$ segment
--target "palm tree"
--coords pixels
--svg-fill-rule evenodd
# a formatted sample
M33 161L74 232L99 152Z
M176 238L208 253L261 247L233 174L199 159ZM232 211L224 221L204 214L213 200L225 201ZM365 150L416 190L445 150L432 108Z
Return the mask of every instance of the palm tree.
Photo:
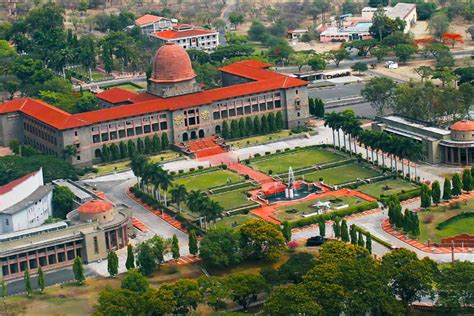
M149 163L145 169L145 176L147 180L146 182L153 186L154 190L154 194L155 198L159 201L161 201L161 194L160 190L162 174L164 171L159 163Z
M194 213L199 213L199 210L202 204L204 197L204 196L201 190L192 190L187 194L186 204L190 211Z
M334 147L336 147L335 134L336 122L338 119L339 115L335 112L334 111L330 113L327 113L325 116L325 121L324 126L330 127L332 131L333 137L333 141Z
M164 201L166 207L167 205L167 194L168 188L172 186L173 185L172 180L172 178L167 171L162 169L163 171L161 174L161 180L160 182L162 190L163 188L164 194Z
M73 145L67 145L63 150L63 155L64 159L70 162L71 158L72 157L76 154L76 150Z
M352 138L356 140L359 135L361 135L362 131L361 125L359 120L354 117L354 118L349 120L346 124L346 130L349 136L349 149L352 154L351 148L351 146ZM356 156L357 154L357 146L355 140L354 142L354 152Z
M181 184L177 186L176 186L170 190L170 193L172 197L172 202L177 204L180 213L181 211L181 202L185 200L187 196L187 191L185 186Z
M204 202L200 212L201 216L203 216L211 222L215 222L215 221L222 213L224 209L223 208L219 203L215 201L208 198L207 197Z
M142 188L142 184L140 178L143 176L145 167L148 161L148 159L143 155L138 154L132 157L131 163L130 165L132 170L134 174L137 178L137 182Z

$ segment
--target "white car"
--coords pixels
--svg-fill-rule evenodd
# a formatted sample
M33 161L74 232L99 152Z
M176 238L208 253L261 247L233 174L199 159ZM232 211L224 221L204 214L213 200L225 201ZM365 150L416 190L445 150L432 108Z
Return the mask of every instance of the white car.
M398 63L393 61L389 61L385 62L384 66L387 68L392 69L398 69Z

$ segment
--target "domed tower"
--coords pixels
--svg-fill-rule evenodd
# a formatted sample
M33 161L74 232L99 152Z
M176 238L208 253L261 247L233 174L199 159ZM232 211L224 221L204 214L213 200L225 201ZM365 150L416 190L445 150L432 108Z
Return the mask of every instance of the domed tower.
M154 95L165 98L196 92L200 90L198 85L195 80L196 75L192 67L191 61L186 51L180 46L173 43L167 43L159 48L156 53L154 58L152 74L149 80L148 88L148 92Z

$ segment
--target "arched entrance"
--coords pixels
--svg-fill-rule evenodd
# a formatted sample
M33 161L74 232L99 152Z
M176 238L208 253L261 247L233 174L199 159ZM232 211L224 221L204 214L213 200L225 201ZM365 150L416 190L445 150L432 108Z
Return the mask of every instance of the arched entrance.
M184 134L183 132L182 138L183 142L184 142L188 141L189 137L187 132L185 132Z
M101 158L101 150L100 149L96 149L95 152L95 158Z
M204 130L200 129L202 130L199 130L198 134L199 138L204 138L205 135Z
M220 125L217 125L215 128L215 134L220 134L221 133L221 129Z
M191 135L190 133L191 137L191 140L193 140L197 138L197 136L196 131L191 131Z

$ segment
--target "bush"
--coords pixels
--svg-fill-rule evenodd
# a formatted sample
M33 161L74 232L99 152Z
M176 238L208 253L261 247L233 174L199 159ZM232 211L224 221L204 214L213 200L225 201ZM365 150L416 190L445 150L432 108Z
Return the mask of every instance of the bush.
M201 170L205 167L201 165L197 167L199 168L197 169Z
M170 175L172 176L176 175L176 172L174 171L170 171Z
M284 150L285 152L290 151L290 148L285 148Z
M269 176L270 175L274 174L273 173L273 172L270 168L268 171Z
M245 177L244 175L245 180L249 180L250 178L251 177L247 174L245 174Z
M253 156L256 158L261 157L261 154L257 153Z
M461 207L461 203L459 202L453 202L449 204L449 209L460 209Z
M180 174L183 174L184 172L184 170L178 170L179 175Z
M270 155L272 153L268 151L264 153L266 154L264 155Z
M227 170L227 165L225 164L223 164L220 166L222 170Z
M281 149L277 149L276 152L277 153L281 153L282 152Z
M400 193L395 195L401 203L401 201L409 200L409 199L417 197L421 195L421 189L417 188L416 189L410 190L403 193L402 192ZM390 197L388 196L381 196L378 200L386 206Z

